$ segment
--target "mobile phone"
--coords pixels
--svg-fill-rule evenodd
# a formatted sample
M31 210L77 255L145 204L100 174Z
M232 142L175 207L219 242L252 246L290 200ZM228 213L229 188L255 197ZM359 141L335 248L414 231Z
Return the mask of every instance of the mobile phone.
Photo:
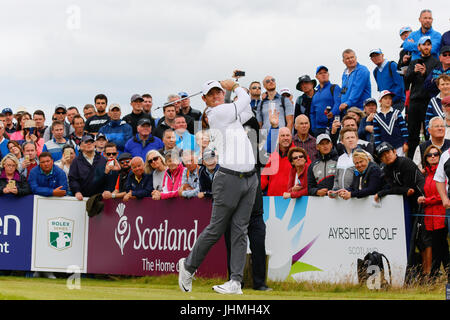
M234 74L235 77L244 77L245 75L245 71L236 71Z
M29 161L30 159L29 155L25 155L24 157L26 161Z
M9 180L8 185L7 183L8 188L12 188L16 187L16 181L14 180Z
M423 64L424 62L424 60L420 58L418 59L417 60L418 65L419 64Z
M326 109L326 113L329 113L331 110L331 106L327 106Z
M35 128L33 127L29 128L30 131L29 132L30 135L34 134L34 132Z
M340 116L338 115L337 114L334 118L335 120L340 121Z
M70 156L71 152L69 148L66 148L64 151L64 155L65 157Z

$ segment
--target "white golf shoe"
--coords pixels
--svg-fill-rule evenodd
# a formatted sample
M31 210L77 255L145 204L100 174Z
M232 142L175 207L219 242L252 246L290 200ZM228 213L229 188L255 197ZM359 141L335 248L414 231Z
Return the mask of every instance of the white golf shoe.
M192 282L194 274L192 274L186 270L184 265L185 259L186 258L182 258L178 261L179 271L179 275L178 280L181 291L186 292L191 292L192 290Z
M213 286L213 290L219 293L224 294L243 294L243 293L241 289L241 283L238 281L233 280L229 280L229 281L221 285L219 285Z

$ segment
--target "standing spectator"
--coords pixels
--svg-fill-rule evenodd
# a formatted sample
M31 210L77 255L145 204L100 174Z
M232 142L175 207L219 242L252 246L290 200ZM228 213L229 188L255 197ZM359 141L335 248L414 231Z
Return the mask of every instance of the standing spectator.
M198 164L198 160L196 155L194 151L190 150L183 151L183 162L187 170L184 170L182 179L181 186L178 191L179 198L180 197L188 198L197 197L200 190L199 181L199 170L200 168Z
M167 104L172 104L175 108L176 115L182 115L185 119L189 133L194 134L195 130L194 123L194 118L189 115L185 115L183 114L181 109L182 101L180 96L176 94L170 94L168 97Z
M178 154L173 152L168 152L164 155L167 168L164 174L161 191L155 190L152 193L152 198L155 200L166 199L178 197L179 193L179 190L182 186L182 179L184 172L186 169L183 165Z
M430 120L428 130L430 137L430 139L423 142L416 148L413 159L414 162L424 174L424 165L423 161L425 154L425 150L431 145L438 147L443 152L447 151L450 147L450 140L445 138L445 125L444 120L440 117L436 116Z
M71 123L74 130L69 136L68 139L72 141L78 146L81 144L82 137L85 135L84 126L85 126L85 122L82 116L80 115L75 115L73 118Z
M408 67L411 60L411 52L408 51L403 48L403 44L404 40L408 38L412 31L412 29L408 26L401 28L399 34L400 32L400 37L402 41L401 47L402 49L399 54L399 58L397 66L400 75L404 76L404 75ZM405 80L404 83L405 90L409 90L409 87Z
M260 127L269 130L271 126L269 119L269 115L272 110L276 110L279 114L279 123L280 127L288 127L291 131L293 128L294 112L294 108L290 100L283 97L276 91L276 80L270 76L265 76L263 83L264 87L266 90L266 94L263 98L261 102L258 106L256 117L259 123Z
M307 181L308 185L308 195L313 196L318 196L322 197L327 195L329 190L333 189L334 180L336 173L337 155L333 148L330 136L326 134L322 134L317 137L316 144L317 142L318 157L314 162L309 165Z
M100 128L105 125L110 121L110 118L106 111L108 100L105 94L99 94L95 96L94 101L96 110L96 114L88 119L86 121L84 129L86 133L96 136Z
M309 75L304 75L298 78L296 88L297 90L303 92L303 94L297 98L295 105L294 114L294 120L298 115L303 114L310 118L311 106L312 100L315 93L315 88L318 82L314 79L311 79Z
M123 120L121 120L121 108L119 104L111 104L109 107L109 111L110 121L99 129L99 133L104 134L107 140L116 144L117 148L120 153L124 152L126 142L133 137L133 130L131 126Z
M36 145L33 141L28 141L23 143L22 147L24 155L24 157L20 159L19 160L19 171L22 175L28 179L29 175L31 171L34 167L39 166L39 162L37 152Z
M371 92L370 73L367 67L362 65L357 62L357 58L355 52L351 49L347 49L343 51L343 62L346 66L342 76L341 101L339 108L341 116L345 115L347 107L359 107L362 111L364 101L371 96Z
M146 93L147 94L143 94L142 97L143 101L142 102L142 111L147 114L151 115L151 109L153 105L153 102L152 97L150 94Z
M65 106L61 104L58 104L55 108L54 116L56 121L57 120L63 123L64 127L64 131L63 136L66 137L70 135L73 131L73 129L70 124L65 121L67 113L67 110ZM44 142L46 142L52 139L53 137L51 129L51 125L45 130L44 134L43 139L44 137ZM53 119L52 122L53 124Z
M418 30L413 32L404 40L403 45L404 50L412 53L412 60L416 60L421 57L421 53L418 47L419 40L423 37L427 36L433 44L433 49L432 47L431 53L436 59L439 53L441 40L441 34L433 29L432 26L433 19L431 10L425 9L420 12L419 21L422 27Z
M410 150L415 150L420 140L420 134L422 127L425 129L425 117L426 111L430 98L428 91L423 86L425 80L428 75L438 64L438 60L431 55L432 43L430 37L421 37L418 42L418 48L421 53L420 58L413 60L409 66L405 76L407 81L411 83L410 100L410 104L408 110L407 120L408 126L408 144ZM408 156L412 159L412 154Z
M175 131L171 128L169 128L165 130L163 134L162 141L164 145L165 146L157 151L162 155L163 155L167 152L173 150L179 154L181 150L176 146L177 139L176 136Z
M19 160L23 158L23 150L21 146L17 141L11 140L7 143L9 153L11 153Z
M75 115L79 115L78 107L72 106L67 109L67 114L66 121L71 125L72 125L73 119ZM73 131L73 126L72 129Z
M450 76L450 45L448 46L444 46L441 48L439 58L440 64L431 71L428 75L424 83L424 87L428 92L431 97L433 97L439 94L439 90L437 80L437 78L444 74Z
M35 110L33 114L33 120L35 121L36 129L39 135L39 137L44 137L45 130L49 127L46 125L45 124L45 113L41 110Z
M8 145L9 139L8 139L4 137L5 131L5 125L1 120L0 123L0 161L2 157L9 153Z
M4 108L1 113L5 115L5 123L6 121L5 131L9 134L11 134L15 132L16 130L16 125L13 121L14 117L14 114L11 108Z
M114 191L115 186L121 169L121 167L117 159L119 153L116 146L114 142L107 142L103 156L106 158L106 163L104 173L104 189L110 191L110 192Z
M214 146L211 142L211 138L210 133L208 129L202 129L196 133L195 138L196 144L198 145L198 149L196 150L196 154L198 158L199 165L203 164L202 163L202 158L204 151L208 148L210 149L214 149Z
M435 178L441 155L441 149L431 144L425 151L423 161L425 168L425 182L424 186L425 196L420 196L417 200L419 205L423 205L425 214L423 221L425 230L423 230L426 247L422 255L423 272L426 277L429 276L434 280L438 275L442 264L446 273L449 274L449 246L447 240L447 229L445 221L446 210L444 206L440 195L437 188L437 182ZM444 173L444 179L446 173L441 171L440 174Z
M312 163L317 158L316 139L310 133L310 123L308 118L304 115L299 115L295 120L295 125L296 133L293 139L293 142L296 147L301 147L306 151L309 158Z
M397 109L392 109L392 99L393 93L386 90L380 93L380 111L374 116L373 123L374 138L375 148L384 141L388 142L396 149L397 155L404 156L408 151L408 130L401 112Z
M372 143L374 142L373 131L373 119L377 111L377 101L373 98L367 98L364 103L364 112L366 116L362 118L360 124L358 128L358 135L361 139Z
M153 179L153 189L158 191L162 191L162 187L164 175L167 168L164 157L161 154L161 153L155 150L151 150L146 154L145 169L145 174L151 174Z
M122 119L132 127L133 135L134 137L137 133L137 129L138 123L141 119L145 118L148 119L150 124L151 128L155 128L155 123L153 118L148 114L144 112L143 113L143 109L142 104L144 100L139 94L136 94L132 95L130 103L132 107L132 112L127 115Z
M284 192L288 189L289 175L291 167L288 157L288 152L291 147L294 147L291 131L286 127L279 128L278 141L278 149L271 154L268 161L261 174L261 188L263 191L267 189L267 196L282 196Z
M154 132L154 136L160 138L161 140L165 131L166 130L170 128L174 129L175 122L176 112L175 106L172 104L168 105L163 106L163 112L164 116L159 120L158 125L155 131Z
M150 197L153 190L152 179L152 175L145 174L144 169L144 163L142 157L136 156L138 157L133 157L130 163L131 169L125 184L125 191L127 192L123 198L123 201L126 202L131 199L141 199L145 197Z
M256 116L256 114L257 108L261 101L261 83L258 81L252 81L250 84L249 88L249 92L251 99L250 105L251 105L252 110Z
M120 165L120 170L117 179L115 183L114 190L113 192L106 190L102 193L102 198L104 199L119 198L123 198L126 194L125 187L125 183L128 177L130 170L130 163L132 158L131 154L127 153L122 153L117 159Z
M39 134L35 129L35 123L31 120L31 116L28 112L24 112L18 115L18 123L16 127L16 131L10 135L10 140L14 140L19 142L21 144L26 141L32 141L36 143L38 154L42 152L44 141L39 135Z
M164 147L163 142L159 138L152 135L151 132L152 131L151 122L148 118L143 118L138 121L137 127L137 134L132 138L127 141L125 145L124 152L130 153L134 157L139 156L144 160L148 151L152 150L156 150L160 149Z
M75 146L75 143L66 139L64 136L64 125L61 121L55 120L51 126L51 130L53 138L45 143L43 148L43 152L50 152L52 156L54 161L59 161L62 157L62 147L67 144L71 144L71 145Z
M184 150L189 150L196 151L200 148L199 147L196 142L195 136L193 134L189 133L187 129L187 125L185 117L182 115L176 115L175 120L174 126L176 137L176 144L179 149Z
M331 137L333 145L334 145L338 155L340 155L345 152L344 147L340 141L339 143L339 139L341 128L342 123L342 129L349 128L356 130L358 130L357 120L352 116L351 117L350 113L344 117L341 122L336 119L333 121L331 133L330 137ZM358 138L358 147L366 151L371 154L375 153L374 152L374 144L364 140Z
M381 49L375 49L370 52L369 56L372 61L377 67L373 70L373 75L375 80L377 84L378 90L380 92L387 90L394 93L393 103L392 108L400 110L401 113L404 109L405 99L405 95L404 80L401 75L397 71L397 63L393 61L389 61L383 57L384 55Z
M104 156L104 154L105 148L108 142L108 140L104 134L102 133L98 133L95 137L95 151L99 153L103 156Z
M199 173L199 177L200 191L198 194L198 198L212 198L212 183L215 175L220 166L218 164L217 154L214 150L210 149L205 149L202 156L203 164L200 168Z
M5 195L24 196L30 194L31 192L29 185L26 178L19 173L19 160L12 154L6 154L0 163L0 196Z
M198 110L192 108L190 104L190 100L189 95L185 92L179 92L178 94L183 100L179 101L181 102L181 113L179 114L186 115L187 115L194 119L194 121L200 121L200 119L202 114L203 113Z
M28 180L32 193L38 195L48 197L52 196L61 197L66 196L68 189L67 177L64 171L54 164L52 156L49 152L43 152L39 157L39 165L31 170Z
M84 116L85 120L87 120L93 116L94 116L96 112L95 109L94 105L90 104L86 104L83 109Z
M98 153L95 152L95 141L92 135L85 135L80 146L81 152L73 161L70 167L69 174L69 186L71 191L78 200L83 200L83 197L90 197L104 190L102 185L105 165L106 165L106 159Z
M442 100L450 96L450 75L442 74L435 81L437 85L439 90L437 95L431 98L430 102L428 105L425 118L425 126L428 130L428 124L429 120L435 116L438 116L445 119L444 111L442 105Z
M319 66L316 70L316 77L319 82L319 85L315 93L312 98L310 114L312 133L316 136L329 130L330 125L334 115L339 115L340 95L341 90L339 86L330 82L328 68L324 66Z
M286 192L283 193L283 199L298 198L302 196L307 196L308 194L307 174L309 166L307 159L307 155L306 151L302 148L298 147L294 147L289 150L288 154L288 158L290 163L292 167L289 174L288 188Z

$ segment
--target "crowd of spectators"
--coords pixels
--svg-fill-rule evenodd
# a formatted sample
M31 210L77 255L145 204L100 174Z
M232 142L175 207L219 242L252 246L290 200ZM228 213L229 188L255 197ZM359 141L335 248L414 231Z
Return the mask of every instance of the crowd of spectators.
M289 88L277 89L276 79L268 74L262 81L252 81L248 88L253 115L245 124L257 155L262 193L269 196L282 196L286 199L307 196L347 199L372 196L377 203L387 194L399 194L406 198L413 213L410 224L411 234L408 239L417 238L412 247L418 247L422 257L422 274L427 277L437 276L441 264L448 269L449 251L446 241L449 223L444 214L450 206L445 187L450 171L447 164L450 142L450 82L450 51L449 30L443 35L432 29L432 12L424 9L419 16L420 26L416 32L407 26L400 30L401 48L398 62L385 58L381 48L374 49L367 53L373 63L373 71L358 62L354 49L343 50L342 57L344 67L341 84L330 83L328 67L321 65L315 69L315 80L306 74L299 77L296 88L301 93L295 101ZM80 200L100 194L103 199L119 198L128 201L147 197L156 200L175 198L211 198L213 177L219 167L222 147L220 136L209 130L206 114L191 107L187 92L169 95L160 119L152 117L152 96L135 94L130 98L131 113L123 116L121 105L114 103L109 104L105 94L95 95L93 104L85 104L82 115L76 106L55 105L50 127L45 125L46 114L40 109L31 114L21 108L15 112L9 107L4 107L0 115L0 196L20 196L31 194L60 197L73 196ZM372 97L371 76L377 84L378 97ZM232 101L230 91L227 98Z

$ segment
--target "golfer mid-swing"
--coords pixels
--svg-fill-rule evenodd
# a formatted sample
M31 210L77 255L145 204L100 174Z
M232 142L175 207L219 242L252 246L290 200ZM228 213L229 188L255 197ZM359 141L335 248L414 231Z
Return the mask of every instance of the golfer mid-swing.
M250 98L244 89L232 80L225 80L220 82L212 80L205 83L202 88L202 98L206 105L206 115L208 119L210 130L217 130L218 136L222 138L223 149L219 151L219 160L220 168L214 176L212 187L213 199L213 205L210 223L201 233L188 257L180 259L178 263L179 271L179 286L182 291L189 293L192 289L192 277L206 256L211 247L217 242L224 233L228 225L230 225L231 235L230 281L213 287L216 292L226 294L242 294L241 285L246 258L247 244L247 230L256 192L258 182L255 167L255 160L251 143L242 125L253 116L250 105ZM235 92L237 99L234 103L224 104L225 94L224 89Z

